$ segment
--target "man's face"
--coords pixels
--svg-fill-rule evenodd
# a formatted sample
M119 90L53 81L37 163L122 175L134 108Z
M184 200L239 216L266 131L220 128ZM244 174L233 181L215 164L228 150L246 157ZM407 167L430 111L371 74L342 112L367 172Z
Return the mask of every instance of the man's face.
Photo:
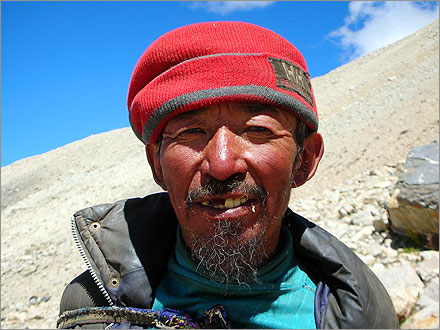
M164 129L162 142L159 152L156 146L149 156L157 180L168 192L182 230L183 239L197 259L205 258L210 259L213 265L207 264L204 268L217 268L216 264L221 264L224 258L228 259L236 257L255 268L269 257L276 250L283 214L287 208L295 171L294 162L298 149L293 136L297 119L286 111L263 105L221 104L179 115L170 120ZM207 252L200 251L207 248Z

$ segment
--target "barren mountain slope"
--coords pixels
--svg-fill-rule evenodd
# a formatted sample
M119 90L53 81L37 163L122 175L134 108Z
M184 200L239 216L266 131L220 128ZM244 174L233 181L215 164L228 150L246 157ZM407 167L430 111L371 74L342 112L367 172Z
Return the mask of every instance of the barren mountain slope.
M55 327L59 301L65 285L85 268L71 237L69 219L74 212L89 205L148 194L161 189L154 184L144 154L143 147L128 127L84 139L40 155L21 160L3 168L1 173L2 259L2 328L42 328ZM350 63L312 81L320 115L320 131L324 137L326 151L316 176L305 186L294 190L292 200L312 194L321 194L327 187L343 182L358 173L387 164L392 165L405 158L412 147L431 142L438 137L439 44L438 37L438 20L420 31L396 43Z
M312 80L320 121L320 131L324 138L325 152L315 177L304 186L293 191L294 196L302 197L308 194L321 191L327 187L340 183L360 172L382 165L393 165L399 160L406 158L409 150L415 146L429 143L438 137L439 85L439 58L438 19L425 28L408 37L338 68L326 75Z

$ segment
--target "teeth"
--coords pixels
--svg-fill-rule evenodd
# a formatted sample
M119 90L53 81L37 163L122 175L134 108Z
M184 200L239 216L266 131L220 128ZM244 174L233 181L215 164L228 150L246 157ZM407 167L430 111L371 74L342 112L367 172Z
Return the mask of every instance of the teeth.
M226 199L225 202L224 207L226 208L230 208L234 207L234 200L230 198Z
M219 209L223 209L227 208L227 209L240 206L240 205L244 204L247 200L247 199L243 197L244 198L234 198L236 199L229 198L225 199L224 204L222 204L212 205L212 207ZM210 205L210 201L204 201L203 200L202 205L206 206Z

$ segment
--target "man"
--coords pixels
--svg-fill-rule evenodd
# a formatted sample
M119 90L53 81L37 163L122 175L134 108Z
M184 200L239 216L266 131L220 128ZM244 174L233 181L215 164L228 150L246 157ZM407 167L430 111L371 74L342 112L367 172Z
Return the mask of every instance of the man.
M318 131L318 114L306 64L300 52L285 39L269 30L248 23L217 22L189 25L167 33L152 44L141 57L133 72L128 94L130 122L135 133L146 146L146 153L155 181L168 192L94 207L77 212L72 220L75 239L89 269L69 284L62 297L59 327L89 326L132 327L329 328L390 328L398 326L392 302L379 280L348 248L324 230L288 209L290 190L307 182L314 174L323 153L323 140Z

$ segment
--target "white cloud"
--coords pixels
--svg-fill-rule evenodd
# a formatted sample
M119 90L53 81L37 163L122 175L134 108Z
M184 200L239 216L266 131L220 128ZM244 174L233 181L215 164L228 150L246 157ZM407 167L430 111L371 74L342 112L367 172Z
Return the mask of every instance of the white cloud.
M349 16L345 18L344 25L338 29L330 33L329 37L337 41L347 53L343 54L350 60L361 56L399 40L413 33L438 17L438 2L424 2L390 1L381 2L371 1L353 1L349 3Z
M264 8L273 4L275 2L269 1L209 1L205 2L192 2L191 5L192 8L201 8L206 10L209 12L216 13L221 15L225 15L235 11L247 11L255 9L260 9Z

